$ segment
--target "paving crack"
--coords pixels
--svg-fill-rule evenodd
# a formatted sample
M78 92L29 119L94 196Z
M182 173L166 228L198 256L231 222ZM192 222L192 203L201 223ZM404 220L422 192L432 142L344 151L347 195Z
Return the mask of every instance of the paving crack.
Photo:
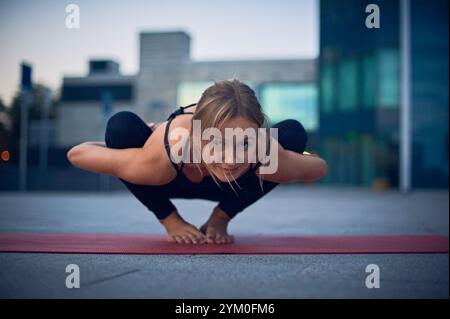
M132 274L141 271L138 269L134 269L125 272L110 276L101 278L83 283L82 284L83 287L88 287L97 284L107 281L115 279Z

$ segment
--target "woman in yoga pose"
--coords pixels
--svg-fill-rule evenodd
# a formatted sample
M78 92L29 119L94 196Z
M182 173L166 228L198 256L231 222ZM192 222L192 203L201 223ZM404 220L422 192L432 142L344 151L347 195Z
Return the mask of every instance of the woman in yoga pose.
M233 237L226 232L228 224L232 218L262 197L279 184L302 181L313 181L325 175L327 171L327 163L322 159L304 152L307 141L307 133L299 121L290 119L279 122L269 129L277 129L277 137L258 133L256 140L246 136L240 141L232 141L233 148L240 147L244 150L244 160L226 159L221 155L229 154L223 149L228 147L219 134L211 134L211 142L202 140L196 144L195 122L201 123L201 134L208 128L212 128L226 136L226 129L252 129L256 132L261 132L261 128L268 128L267 121L253 90L245 84L237 80L217 81L204 91L198 103L180 108L170 115L167 121L156 124L147 124L133 112L123 111L116 113L108 120L105 136L105 142L86 142L73 147L67 154L69 161L75 166L85 170L111 175L120 179L139 201L152 211L167 231L169 241L179 243L232 243ZM193 198L204 199L218 202L208 220L199 228L185 221L170 200L172 198ZM250 150L255 151L261 145L267 146L266 151L276 150L276 156L266 156L255 161L251 160ZM183 130L189 133L178 139L172 137ZM267 144L256 142L262 135ZM266 169L272 166L276 160L276 171ZM175 159L181 154L174 149L181 149L182 159ZM196 155L201 154L200 159Z

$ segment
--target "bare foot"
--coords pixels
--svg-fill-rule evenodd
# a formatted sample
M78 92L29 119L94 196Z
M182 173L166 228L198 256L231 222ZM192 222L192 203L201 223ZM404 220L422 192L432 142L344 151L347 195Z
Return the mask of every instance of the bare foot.
M164 225L167 232L167 237L168 241L181 244L201 244L206 242L206 238L204 234L200 231L193 225L188 223L175 211L168 216L164 219L159 221Z
M234 236L227 234L227 229L228 223L230 219L227 214L220 209L221 208L216 207L206 223L202 227L201 225L200 231L206 235L206 242L208 243L225 244L234 242Z

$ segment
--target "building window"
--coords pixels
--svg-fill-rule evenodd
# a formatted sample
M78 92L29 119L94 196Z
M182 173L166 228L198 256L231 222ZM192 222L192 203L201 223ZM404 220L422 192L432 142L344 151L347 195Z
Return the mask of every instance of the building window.
M338 89L339 106L340 110L345 111L350 111L356 109L357 101L357 65L355 60L348 60L342 62L339 66L339 91Z
M363 66L362 73L363 73L362 78L362 104L364 108L369 109L374 108L376 104L376 90L377 76L378 76L374 55L369 55L364 57L362 62Z
M313 83L269 83L261 86L259 99L264 112L269 118L271 125L289 118L295 119L302 123L306 130L311 131L317 130L318 126L318 92L317 85Z
M330 113L333 111L334 97L334 69L332 65L327 65L322 68L321 85L321 89L322 111L325 113Z
M379 62L379 104L381 108L397 108L399 105L399 60L398 51L394 49L390 50L384 50L380 52L378 56Z
M131 83L127 84L106 84L74 85L63 83L61 100L65 102L77 102L98 101L102 101L103 92L107 91L111 94L114 101L126 101L130 102L133 98L133 86Z
M212 81L189 81L187 82L183 82L178 85L177 92L177 105L181 106L185 106L194 103L198 102L203 92L210 86L215 83Z

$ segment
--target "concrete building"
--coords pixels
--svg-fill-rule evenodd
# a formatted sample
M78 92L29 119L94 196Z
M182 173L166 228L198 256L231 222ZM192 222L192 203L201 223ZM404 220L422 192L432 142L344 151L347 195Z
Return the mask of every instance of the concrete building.
M81 77L64 77L61 92L61 102L58 110L57 125L57 145L60 147L69 147L81 142L91 140L103 140L105 124L107 119L113 112L133 108L134 104L135 77L121 75L119 71L119 67L116 62L108 60L94 60L89 62L89 72L87 76Z

